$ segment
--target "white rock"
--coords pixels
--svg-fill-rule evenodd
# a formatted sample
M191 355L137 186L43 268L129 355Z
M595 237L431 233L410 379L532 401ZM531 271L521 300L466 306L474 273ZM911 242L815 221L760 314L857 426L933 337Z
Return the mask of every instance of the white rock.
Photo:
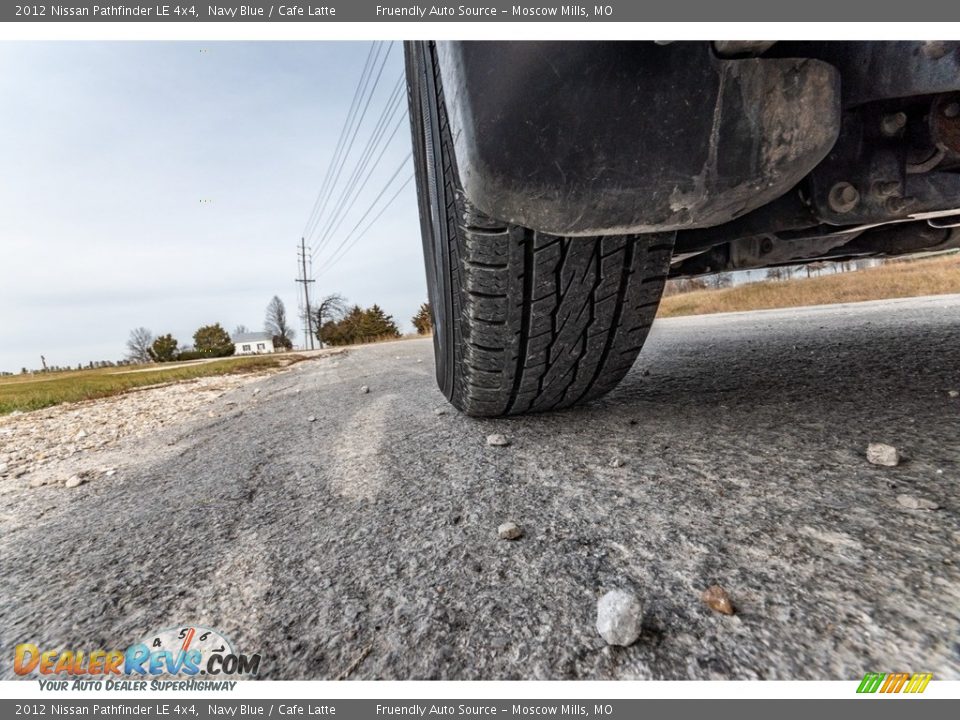
M948 392L948 396L952 398L955 398L960 397L960 391L956 390L949 390Z
M938 504L932 501L926 499L908 495L902 494L897 497L897 502L902 506L909 509L931 510L935 510L939 508Z
M252 392L253 395L256 395L260 393L262 389L258 388L254 388Z
M5 461L4 463L0 463L0 475L6 474L8 470L8 465Z
M893 467L899 464L900 458L898 450L894 447L890 445L881 443L872 443L867 446L866 459L872 464Z
M79 475L75 475L67 479L65 483L65 487L70 488L74 488L84 483L84 479Z
M621 590L613 590L602 596L597 603L597 613L596 628L598 632L609 645L628 646L634 643L640 637L643 610L639 599L631 593Z
M486 441L489 446L502 447L510 445L510 441L502 434L492 434L487 436Z
M360 392L363 394L367 394L371 391L369 387L364 385L360 387Z
M312 415L307 418L308 423L309 422L312 423L316 421L316 417Z
M439 407L434 409L434 414L438 416L446 415L447 413L447 409L445 408Z
M106 470L104 474L105 474L106 477L111 477L115 475L117 471L116 470L116 469L111 468Z
M625 463L620 457L615 457L608 462L608 466L614 468L618 468L623 467Z
M86 431L82 429L76 434L76 435L74 439L75 441L79 441L87 437L88 435Z
M500 539L509 540L515 540L520 538L523 534L522 528L514 522L508 521L498 526L498 535Z

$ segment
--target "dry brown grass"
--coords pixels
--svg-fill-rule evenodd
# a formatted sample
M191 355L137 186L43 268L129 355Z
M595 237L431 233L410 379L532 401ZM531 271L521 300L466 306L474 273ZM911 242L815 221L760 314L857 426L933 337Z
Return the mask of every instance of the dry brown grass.
M960 293L960 253L932 258L889 262L881 266L857 271L818 277L753 283L716 290L699 290L663 298L658 313L658 317L666 317L863 301L939 294Z

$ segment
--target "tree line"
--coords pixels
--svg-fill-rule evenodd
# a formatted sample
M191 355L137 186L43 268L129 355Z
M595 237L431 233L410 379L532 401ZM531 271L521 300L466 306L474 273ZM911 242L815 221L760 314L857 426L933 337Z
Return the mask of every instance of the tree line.
M399 338L401 334L392 316L387 314L377 303L365 309L356 304L350 305L341 295L334 293L323 298L312 313L312 324L315 336L321 345L339 346L375 342ZM432 332L432 321L429 303L423 303L417 313L411 320L419 335Z
M321 345L335 346L367 343L399 338L401 333L392 316L388 314L376 303L366 309L356 304L350 305L340 294L331 294L321 300L318 306L311 310L311 323L315 336ZM193 334L193 347L185 347L170 333L155 336L148 328L140 327L131 331L127 344L127 362L163 362L232 356L236 350L233 339L219 322L199 327ZM292 350L296 333L289 323L285 305L278 296L274 296L267 305L263 331L271 336L273 348L276 352ZM432 315L429 303L423 303L411 320L418 333L424 336L432 331ZM245 325L235 327L233 335L249 332Z

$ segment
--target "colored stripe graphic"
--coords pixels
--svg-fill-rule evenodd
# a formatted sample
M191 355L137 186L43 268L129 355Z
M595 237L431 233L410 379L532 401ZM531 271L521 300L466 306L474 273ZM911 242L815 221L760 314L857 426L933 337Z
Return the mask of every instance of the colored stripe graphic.
M932 673L915 673L911 678L904 692L909 693L923 693L927 685L932 678Z
M887 677L880 690L881 693L898 693L909 678L908 673L890 673Z
M866 673L857 689L856 693L874 693L878 692L888 694L901 692L914 694L923 693L932 678L932 673Z
M873 693L877 691L883 681L885 674L881 673L866 673L861 683L856 692L859 693Z

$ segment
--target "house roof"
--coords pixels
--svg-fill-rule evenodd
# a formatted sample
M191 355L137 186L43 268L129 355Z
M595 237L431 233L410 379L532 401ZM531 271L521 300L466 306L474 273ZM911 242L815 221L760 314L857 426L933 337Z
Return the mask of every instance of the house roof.
M237 343L264 342L272 342L272 335L265 332L250 332L246 333L241 333L235 334L232 338L232 342Z

